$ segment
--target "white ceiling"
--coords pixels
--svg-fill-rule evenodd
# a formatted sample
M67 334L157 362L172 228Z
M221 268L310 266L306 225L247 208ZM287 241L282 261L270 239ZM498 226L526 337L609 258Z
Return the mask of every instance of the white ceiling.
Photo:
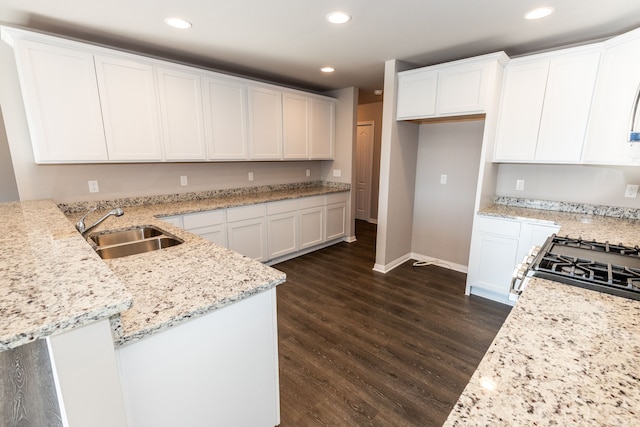
M541 2L536 0L206 0L0 0L0 22L59 34L251 76L307 89L321 91L354 86L368 92L383 86L384 61L396 59L427 65L502 50L511 56L608 37L640 26L640 0L550 0ZM523 13L540 5L553 5L557 13L538 21L524 21ZM340 27L325 22L326 14L335 10L344 10L353 16L352 21ZM181 16L194 23L191 30L177 30L166 26L162 20L168 16ZM319 67L332 65L337 71L330 75L320 73Z

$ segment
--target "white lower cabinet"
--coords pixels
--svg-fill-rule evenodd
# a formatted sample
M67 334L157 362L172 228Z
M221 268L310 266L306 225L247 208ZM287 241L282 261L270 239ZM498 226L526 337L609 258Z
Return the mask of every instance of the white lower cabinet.
M325 240L324 225L325 227L325 200L323 196L316 196L307 198L300 200L298 215L299 219L299 249L305 249L323 243Z
M183 226L184 229L221 246L227 247L226 215L224 210L218 210L216 211L209 211L190 214L184 216L182 220Z
M267 252L267 238L265 213L266 215L265 204L259 204L227 209L227 231L228 245L229 249L233 250L257 261L267 261L268 257Z
M328 241L346 236L346 193L340 193L332 195L328 195L326 202L326 213L325 240Z
M268 259L273 259L298 251L298 217L297 212L298 204L298 200L287 200L283 201L267 203L267 223L268 245Z
M127 345L116 350L126 412L130 427L216 426L243 426L272 427L280 423L276 305L276 289L274 288ZM88 423L80 425L103 425Z
M497 218L478 215L474 224L469 260L469 266L467 278L467 292L503 303L514 304L509 299L509 291L512 275L515 268L522 260L532 245L542 245L547 237L559 230L559 226L552 224L543 224L538 222L513 219Z

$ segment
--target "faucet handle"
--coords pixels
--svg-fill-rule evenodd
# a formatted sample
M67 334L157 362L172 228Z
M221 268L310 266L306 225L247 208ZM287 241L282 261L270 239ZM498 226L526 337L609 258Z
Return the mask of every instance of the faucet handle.
M81 233L83 233L86 229L86 227L85 220L88 215L97 210L97 207L94 207L84 214L80 220L78 220L75 226L77 230Z

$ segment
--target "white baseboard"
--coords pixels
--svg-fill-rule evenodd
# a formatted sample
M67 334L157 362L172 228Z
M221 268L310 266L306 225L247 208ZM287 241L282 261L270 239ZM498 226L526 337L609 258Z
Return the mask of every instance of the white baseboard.
M417 261L424 262L456 271L464 273L468 273L468 266L463 265L444 260L415 253L411 253L411 259L415 259Z
M409 253L385 265L379 264L376 263L373 268L374 271L380 272L385 274L407 261L412 259L418 261L427 263L463 273L468 273L468 268L469 267L452 262L414 253Z
M369 218L367 222L369 223L376 224L378 223L377 218Z
M356 236L354 235L352 236L345 237L344 241L348 243L352 243L357 241Z

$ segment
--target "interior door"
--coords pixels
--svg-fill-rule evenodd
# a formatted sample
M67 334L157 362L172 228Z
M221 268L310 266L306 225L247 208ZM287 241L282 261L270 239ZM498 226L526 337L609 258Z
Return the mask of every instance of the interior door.
M356 171L356 219L369 221L370 217L371 197L372 164L373 160L373 141L374 121L358 122L357 130Z

